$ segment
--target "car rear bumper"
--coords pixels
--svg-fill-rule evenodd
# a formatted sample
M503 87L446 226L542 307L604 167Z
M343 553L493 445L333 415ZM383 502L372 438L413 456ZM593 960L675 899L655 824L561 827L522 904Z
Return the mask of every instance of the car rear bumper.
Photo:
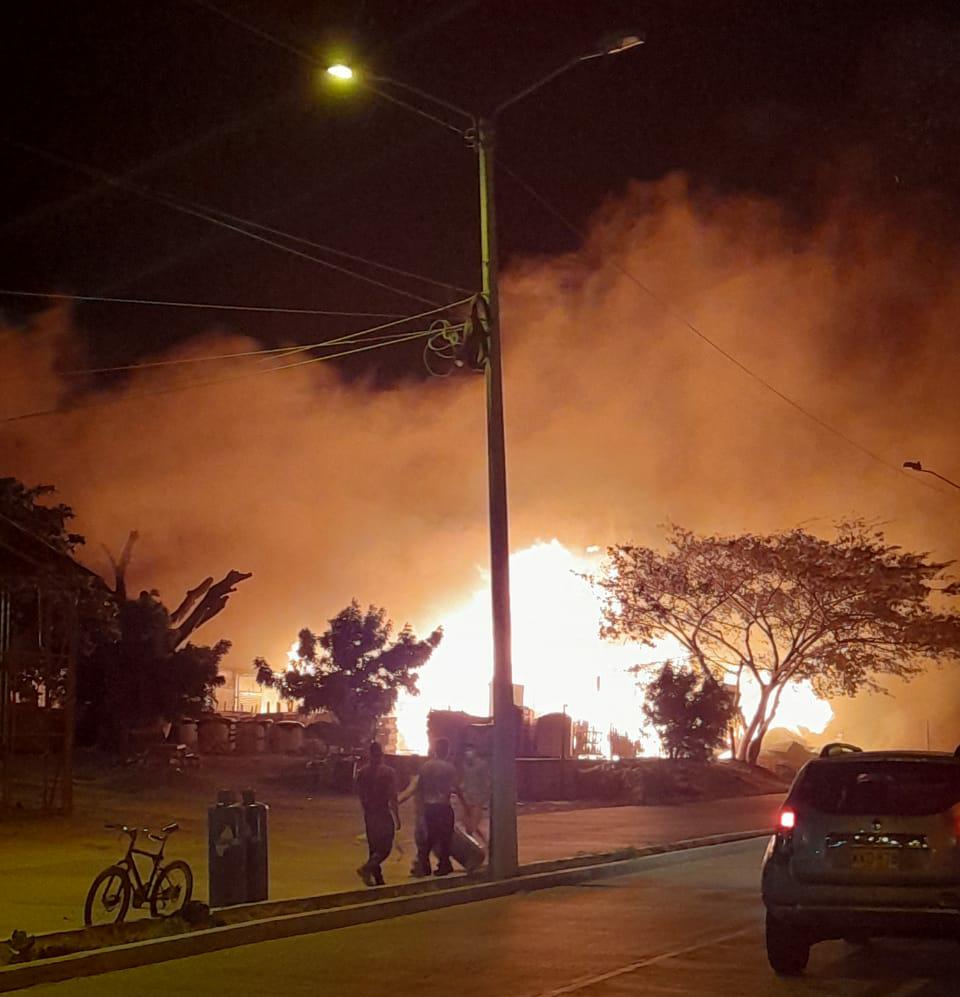
M786 863L767 861L763 866L762 893L765 906L774 917L822 939L858 934L924 937L960 936L960 880L934 884L905 884L901 886L804 882L795 879Z
M960 910L946 910L941 908L852 906L780 905L767 903L767 908L771 915L784 923L822 939L844 937L852 935L919 937L960 938Z

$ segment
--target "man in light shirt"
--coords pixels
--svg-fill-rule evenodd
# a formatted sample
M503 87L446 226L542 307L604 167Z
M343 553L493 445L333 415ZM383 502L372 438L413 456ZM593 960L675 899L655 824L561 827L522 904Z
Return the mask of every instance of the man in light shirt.
M457 770L449 760L449 741L445 738L439 738L435 745L433 757L427 759L420 770L416 790L422 805L425 833L418 845L418 866L423 875L429 875L431 868L431 851L437 855L438 863L434 875L445 876L453 871L450 859L450 845L454 827L454 813L451 803L451 795L455 794L462 798Z

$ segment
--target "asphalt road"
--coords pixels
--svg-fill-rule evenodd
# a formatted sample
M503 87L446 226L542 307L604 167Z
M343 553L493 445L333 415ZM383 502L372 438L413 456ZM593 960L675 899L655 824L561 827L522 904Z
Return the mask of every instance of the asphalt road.
M194 994L301 995L322 993L346 997L479 997L486 994L501 997L616 997L623 994L752 995L843 995L847 997L956 995L960 990L960 949L953 943L877 942L861 950L833 941L815 947L806 976L792 980L776 979L765 962L758 880L763 840L681 854L638 875L480 903L326 933L245 947L154 966L33 989L30 994L46 997L119 994L153 997Z

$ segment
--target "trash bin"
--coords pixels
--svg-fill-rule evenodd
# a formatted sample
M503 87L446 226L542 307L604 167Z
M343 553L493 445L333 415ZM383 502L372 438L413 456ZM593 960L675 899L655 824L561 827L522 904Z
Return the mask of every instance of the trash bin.
M275 723L272 733L271 749L277 753L295 754L300 753L303 744L305 725L301 722L293 720L285 720Z
M268 859L268 814L269 808L266 804L256 802L254 790L244 790L242 794L242 805L245 827L247 902L267 901L269 888Z
M236 802L236 794L231 791L221 790L218 794L217 805L208 808L208 865L209 907L223 907L246 902L247 892L247 867L246 826L243 807Z
M196 751L198 742L198 726L197 721L189 718L183 718L177 725L177 739L178 743L186 745L188 751Z
M257 754L264 752L266 744L266 729L264 723L258 720L243 720L236 726L236 752L243 754Z
M228 718L214 714L203 716L199 721L198 740L199 751L204 754L212 753L225 754L230 751L230 739L231 723Z

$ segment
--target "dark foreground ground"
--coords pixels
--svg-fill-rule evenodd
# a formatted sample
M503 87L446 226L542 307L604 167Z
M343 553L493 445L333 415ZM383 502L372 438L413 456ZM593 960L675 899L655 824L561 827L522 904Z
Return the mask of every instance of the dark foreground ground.
M562 994L602 997L625 995L842 995L848 997L960 994L960 948L951 943L879 942L861 950L833 941L815 947L807 975L794 981L775 978L766 965L762 937L762 909L757 892L763 840L672 856L669 864L629 877L511 897L322 934L260 944L166 964L33 989L36 997L82 997L117 994L157 997L203 993L369 997L482 997L558 997Z
M7 938L15 928L34 933L80 928L85 894L96 873L122 855L125 842L103 828L104 820L157 827L168 820L180 821L181 829L169 842L167 857L187 859L195 873L195 897L207 900L207 808L218 784L237 787L251 782L270 807L270 898L283 899L353 889L360 885L354 870L366 856L358 803L350 796L318 795L271 780L269 770L251 773L249 761L222 758L216 771L208 764L199 778L153 786L138 772L112 782L78 786L78 811L72 818L16 819L0 822L0 938ZM628 806L522 814L519 821L520 858L525 862L773 826L781 795L714 800L675 806ZM414 845L412 803L403 807L404 823L397 849L384 870L388 883L406 882Z

